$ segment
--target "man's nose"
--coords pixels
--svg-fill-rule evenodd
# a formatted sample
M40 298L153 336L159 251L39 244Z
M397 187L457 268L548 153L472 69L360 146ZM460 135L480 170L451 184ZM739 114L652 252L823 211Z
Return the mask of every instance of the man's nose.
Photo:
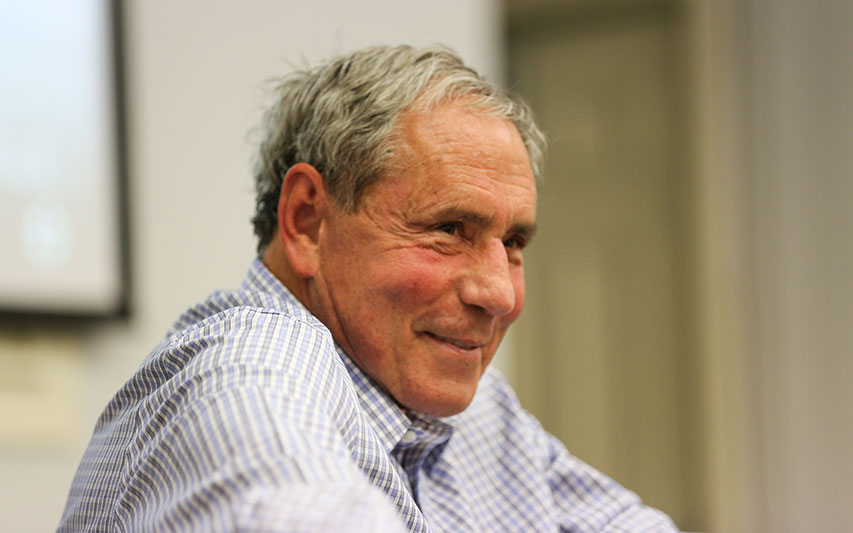
M490 315L499 317L508 314L515 308L515 291L510 275L510 267L506 249L500 240L495 240L486 244L474 254L469 268L462 280L460 297L464 303L482 308Z

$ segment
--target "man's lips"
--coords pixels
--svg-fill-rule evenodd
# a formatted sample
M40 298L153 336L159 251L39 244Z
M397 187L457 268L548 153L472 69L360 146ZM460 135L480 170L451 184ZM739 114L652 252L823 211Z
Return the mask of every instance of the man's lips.
M485 342L475 341L443 336L426 330L425 334L433 338L450 344L464 350L473 350L481 347L485 345Z

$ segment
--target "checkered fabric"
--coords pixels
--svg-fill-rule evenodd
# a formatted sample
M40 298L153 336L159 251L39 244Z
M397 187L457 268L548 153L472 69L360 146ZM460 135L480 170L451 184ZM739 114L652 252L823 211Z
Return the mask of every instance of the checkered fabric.
M485 372L470 408L456 416L438 419L404 411L336 345L329 331L256 259L239 291L215 293L180 317L168 335L112 399L98 421L92 439L74 479L59 531L286 531L535 532L544 531L597 532L676 531L667 516L642 504L637 496L572 456L522 408L505 380L494 369Z

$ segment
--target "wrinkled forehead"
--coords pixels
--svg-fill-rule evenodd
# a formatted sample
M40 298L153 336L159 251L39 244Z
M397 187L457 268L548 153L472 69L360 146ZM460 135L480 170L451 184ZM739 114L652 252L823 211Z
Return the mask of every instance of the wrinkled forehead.
M482 115L465 107L448 105L436 109L409 113L401 119L398 130L399 138L392 164L380 180L385 197L379 201L395 199L395 203L405 204L408 213L432 205L452 212L454 205L467 205L470 211L478 202L483 217L492 217L490 211L497 209L511 218L516 213L530 223L535 216L536 185L526 148L513 122L499 117Z
M470 99L456 99L426 108L412 107L401 113L396 122L388 172L411 170L415 167L439 165L457 160L489 166L497 162L505 162L511 158L518 167L518 172L533 175L529 153L515 124L510 120L501 116L492 109L478 104Z

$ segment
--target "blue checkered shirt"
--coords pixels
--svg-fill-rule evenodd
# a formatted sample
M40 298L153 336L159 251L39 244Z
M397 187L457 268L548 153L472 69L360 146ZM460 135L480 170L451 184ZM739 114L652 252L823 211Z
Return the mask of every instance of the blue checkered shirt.
M254 261L239 291L217 292L181 316L168 336L115 395L100 418L73 482L59 531L287 531L536 532L545 531L598 532L675 531L667 516L642 504L636 495L572 456L522 408L506 381L493 369L484 373L472 404L460 415L439 419L404 411L336 345L328 329L304 308L259 260Z

